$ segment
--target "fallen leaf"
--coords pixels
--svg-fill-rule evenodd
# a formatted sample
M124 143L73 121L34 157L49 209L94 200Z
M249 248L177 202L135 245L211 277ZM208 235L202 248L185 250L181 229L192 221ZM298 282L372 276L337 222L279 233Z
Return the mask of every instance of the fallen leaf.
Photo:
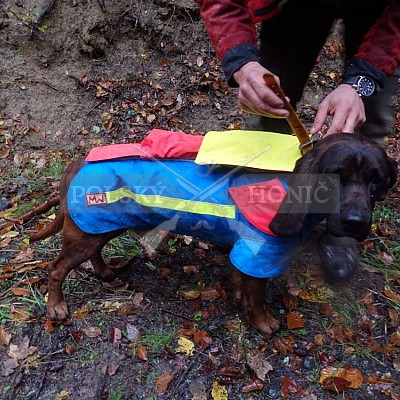
M175 376L175 373L166 372L164 373L158 377L155 384L157 393L161 394L165 393Z
M218 298L220 295L216 289L208 287L205 287L201 292L200 298L203 300L208 301L214 300Z
M253 391L258 391L263 389L264 385L262 381L260 380L255 380L248 382L242 387L241 391L244 393L249 393Z
M96 337L101 336L102 332L101 328L100 328L96 326L90 326L92 327L82 329L82 330L88 337L92 338Z
M183 296L182 297L188 300L193 300L199 298L201 294L201 291L199 290L191 290L189 291L181 292L179 293Z
M228 398L228 393L226 388L224 385L220 385L217 381L214 381L211 393L213 400L227 400Z
M64 400L68 398L70 394L70 393L66 391L62 391L56 395L56 399L59 400Z
M324 385L327 390L333 390L330 388L338 383L340 387L345 386L345 382L341 382L344 380L348 382L347 387L354 389L359 388L363 382L363 377L362 373L359 369L352 367L347 366L343 367L325 366L321 371L320 378L319 382ZM335 378L339 378L341 380L335 380ZM342 392L345 388L341 390Z
M54 327L52 323L51 319L47 318L45 324L44 323L44 328L46 332L51 333L54 331Z
M120 329L115 327L114 327L110 329L110 333L109 338L110 336L110 342L113 344L120 344L122 341L122 333Z
M31 295L31 291L29 289L23 288L11 288L12 293L17 296L27 296Z
M284 375L281 379L281 387L280 392L282 397L286 398L290 396L297 393L298 391L298 387L296 381L292 378L285 376Z
M72 318L81 319L83 319L87 317L90 311L89 307L87 306L83 306L78 309L72 314Z
M198 275L199 273L199 269L194 265L183 266L183 271L187 274Z
M273 369L272 365L266 360L265 355L261 353L258 353L254 355L249 354L248 357L248 365L255 373L258 379L262 381L264 381L266 376L268 372L272 371Z
M0 344L7 346L9 345L12 337L11 333L7 331L3 325L0 325Z
M283 296L283 302L286 308L290 311L297 307L298 305L298 298L289 293L285 293Z
M115 375L115 374L119 368L119 365L112 362L110 362L107 366L107 372L109 376L111 376Z
M127 324L126 326L126 330L127 338L130 342L135 343L139 342L141 339L141 334L138 328L135 326L131 324Z
M16 359L10 358L6 360L3 365L2 375L4 376L8 376L14 373L14 371L19 365L18 361Z
M293 345L296 341L290 336L286 337L277 337L274 342L274 344L276 348L281 354L286 355L288 354L288 352L292 353L294 352Z
M69 356L71 356L75 351L75 346L71 345L66 345L65 348L65 353Z
M385 288L384 293L386 296L397 304L400 304L400 293L398 293L389 288Z
M3 159L8 157L10 153L10 149L7 147L3 147L0 151L0 159Z
M183 337L180 337L178 340L178 347L174 350L177 352L186 353L186 355L191 356L192 356L195 349L195 347L192 341Z
M19 345L10 344L8 355L12 358L16 359L17 360L23 360L30 356L34 354L38 351L38 348L34 346L29 346L30 340L28 337L24 337Z
M77 331L71 331L71 335L73 339L76 343L81 343L84 339L84 332L80 330L75 330Z
M296 311L294 312L290 312L287 316L287 325L288 329L292 329L303 328L305 324L305 321L301 312Z
M30 319L31 317L30 311L28 308L24 308L20 307L22 308L14 309L11 314L13 320L20 321L26 321Z
M15 231L10 231L0 236L0 239L11 238L17 237L19 234L19 232Z
M333 376L335 377L330 377L325 379L322 383L324 389L336 392L342 392L348 388L349 386L350 388L350 383L347 379L341 378L337 376Z
M390 335L389 339L389 343L397 347L400 347L400 333L397 329L395 332Z
M138 292L137 294L136 292L132 299L132 304L136 306L138 306L142 303L144 298L144 294L142 292Z
M205 331L196 330L193 335L194 342L201 348L203 349L205 348L212 343L212 339L210 335Z
M138 346L136 349L136 353L139 359L143 361L147 361L148 360L148 356L146 348L143 346Z

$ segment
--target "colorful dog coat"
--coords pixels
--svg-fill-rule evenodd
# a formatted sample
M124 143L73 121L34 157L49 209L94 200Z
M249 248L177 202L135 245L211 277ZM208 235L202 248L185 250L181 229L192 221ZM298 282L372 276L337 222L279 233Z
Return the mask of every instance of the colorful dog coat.
M100 150L96 148L96 157L89 155L89 160L72 180L68 193L68 210L72 219L82 231L91 234L100 234L121 229L132 228L139 230L150 230L155 228L181 234L192 235L222 245L232 247L230 258L234 266L244 273L259 278L273 277L283 272L288 266L304 236L319 222L310 219L304 232L300 235L288 238L278 238L269 230L269 223L276 213L286 194L287 183L284 173L244 169L233 166L207 165L196 165L193 160L179 159L149 158L161 148L151 150L138 147L133 150L133 156L103 161L96 161L103 157ZM191 147L198 148L202 141L195 137L196 143L191 142ZM126 156L120 145L117 151L120 156ZM192 148L188 154L197 152ZM188 156L186 145L184 154Z

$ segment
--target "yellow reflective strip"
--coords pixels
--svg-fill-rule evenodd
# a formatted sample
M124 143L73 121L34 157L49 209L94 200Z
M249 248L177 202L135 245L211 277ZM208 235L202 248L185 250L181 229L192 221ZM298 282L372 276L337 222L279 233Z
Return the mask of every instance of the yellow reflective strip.
M109 203L115 202L124 198L130 198L139 204L145 206L176 210L177 211L183 211L198 214L204 214L233 219L235 218L236 209L236 205L225 205L188 200L179 199L165 196L155 195L143 195L137 194L126 188L120 188L113 191L105 192L108 204Z

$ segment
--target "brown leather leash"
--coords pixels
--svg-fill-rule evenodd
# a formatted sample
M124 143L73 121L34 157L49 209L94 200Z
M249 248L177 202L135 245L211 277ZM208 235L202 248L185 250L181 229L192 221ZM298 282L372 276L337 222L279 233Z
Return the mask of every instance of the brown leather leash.
M316 134L311 137L302 123L299 118L297 114L291 105L287 100L285 94L282 89L278 84L275 79L273 75L269 74L265 74L263 77L265 83L284 103L285 108L289 111L289 115L287 119L289 125L298 138L300 144L298 149L301 149L303 155L312 149L313 143L321 137L320 133Z

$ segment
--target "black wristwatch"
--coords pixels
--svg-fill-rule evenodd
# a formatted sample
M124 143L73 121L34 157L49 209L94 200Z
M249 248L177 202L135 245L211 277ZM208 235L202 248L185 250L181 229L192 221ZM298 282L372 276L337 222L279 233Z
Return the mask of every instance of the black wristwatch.
M369 97L375 93L376 85L375 86L375 81L371 78L367 76L355 76L351 77L345 77L341 83L346 84L350 84L357 92L361 97Z

